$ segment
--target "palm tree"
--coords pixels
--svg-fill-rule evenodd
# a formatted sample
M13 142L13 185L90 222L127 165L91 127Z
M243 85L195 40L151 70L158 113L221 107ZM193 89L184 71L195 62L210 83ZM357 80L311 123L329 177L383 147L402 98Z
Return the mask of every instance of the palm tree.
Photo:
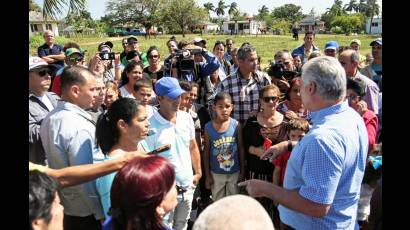
M215 8L215 12L217 15L218 16L222 15L222 17L225 13L225 9L228 7L223 0L220 0L218 3L218 7Z
M203 3L203 7L208 11L208 15L210 15L210 11L212 11L212 13L215 9L215 5L214 7L213 3L209 2L204 4Z
M359 0L358 8L358 12L363 13L365 13L367 10L367 5L366 1L368 0Z
M238 11L238 4L236 2L232 2L229 6L228 13L230 17L236 12Z
M349 3L344 5L344 10L350 12L354 11L357 12L358 10L358 3L357 5L356 0L350 0L350 2Z
M265 5L264 5L259 9L258 10L258 18L261 20L263 20L264 16L268 15L269 14L269 10L267 6Z
M79 12L84 9L86 4L87 0L44 0L43 5L43 14L45 19L50 18L57 19L57 16L62 14L62 13L61 9L65 7L63 6L68 6L69 8L67 15L68 14Z

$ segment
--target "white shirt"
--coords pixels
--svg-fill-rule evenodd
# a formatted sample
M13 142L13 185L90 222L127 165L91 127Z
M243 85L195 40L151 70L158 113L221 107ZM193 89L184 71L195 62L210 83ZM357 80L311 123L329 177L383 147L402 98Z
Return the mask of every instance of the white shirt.
M54 107L51 102L49 98L48 98L46 94L43 94L43 96L34 96L37 98L46 106L49 111L51 111L55 108Z
M126 90L125 86L123 86L119 88L121 95L123 98L129 98L136 99L132 93L130 93Z

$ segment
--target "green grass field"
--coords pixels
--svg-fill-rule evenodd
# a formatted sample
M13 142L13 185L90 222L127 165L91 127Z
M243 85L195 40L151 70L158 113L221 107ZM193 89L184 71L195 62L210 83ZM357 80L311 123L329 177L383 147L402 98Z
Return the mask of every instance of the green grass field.
M212 50L215 41L220 40L225 41L226 38L233 38L237 47L238 47L244 42L249 42L256 47L257 52L262 58L262 67L267 66L270 60L272 60L275 52L284 49L292 50L303 43L303 38L304 34L300 34L299 41L295 41L290 34L288 35L275 35L243 36L215 35L209 34L204 34L202 37L207 40L207 44L208 50ZM78 43L82 48L87 50L86 55L86 60L87 62L96 51L97 53L97 47L100 42L107 41L112 41L114 45L114 52L122 52L121 38L115 37L103 37L69 38L57 37L57 43L64 45L65 42L72 41ZM340 46L349 46L351 39L360 39L362 44L361 50L361 54L365 55L371 51L370 42L377 37L374 36L366 35L351 36L339 35L317 34L314 43L317 46L323 51L325 43L330 40L334 40L338 42ZM146 39L143 37L138 37L142 51L146 51L151 45L156 45L159 49L163 59L168 55L168 50L166 46L166 42L172 35L161 35L156 38ZM175 35L178 41L182 40L191 41L195 37L200 36L196 34L189 34L184 38L180 35ZM37 44L33 42L29 45L30 49L29 51L30 55L36 55L37 50L36 47L39 42L37 38Z

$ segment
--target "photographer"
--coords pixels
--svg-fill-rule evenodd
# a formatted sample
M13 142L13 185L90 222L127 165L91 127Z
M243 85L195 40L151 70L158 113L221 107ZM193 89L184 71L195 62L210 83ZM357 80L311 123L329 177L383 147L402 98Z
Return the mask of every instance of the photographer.
M284 52L283 51L281 60L278 61L271 65L268 70L268 75L272 77L272 83L273 83L278 86L280 90L282 93L286 93L290 87L290 83L292 79L298 76L300 76L300 73L294 64L293 59L290 53L288 52Z
M89 66L89 70L92 71L98 75L102 76L104 83L109 82L107 81L115 82L119 81L121 77L121 71L120 54L115 54L117 53L112 52L113 44L109 41L100 43L98 47L98 51L93 57L90 61Z
M181 49L175 51L172 55L172 63L167 63L166 69L165 76L170 76L174 77L178 79L186 80L190 82L202 82L202 79L209 75L213 72L220 67L219 61L212 53L201 47L189 44ZM197 54L201 54L205 58L206 62L196 63L193 56Z

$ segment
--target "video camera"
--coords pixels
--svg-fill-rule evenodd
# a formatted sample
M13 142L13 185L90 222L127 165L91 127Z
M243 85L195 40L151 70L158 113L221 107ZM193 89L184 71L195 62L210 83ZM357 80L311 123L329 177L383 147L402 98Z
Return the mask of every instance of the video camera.
M202 53L202 49L187 49L183 50L180 49L176 50L171 54L172 58L172 66L166 66L167 69L176 68L177 68L181 71L189 71L194 70L195 66L195 62L193 58L191 58L191 55L201 54Z
M294 78L298 76L300 76L300 74L298 71L294 71L286 70L284 66L284 64L279 62L280 63L275 63L270 65L267 72L269 76L280 79L283 77L289 82Z

